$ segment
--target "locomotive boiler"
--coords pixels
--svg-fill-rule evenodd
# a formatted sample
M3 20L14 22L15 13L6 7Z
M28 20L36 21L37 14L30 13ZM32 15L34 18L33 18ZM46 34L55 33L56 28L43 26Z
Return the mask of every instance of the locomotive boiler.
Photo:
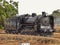
M54 30L54 17L51 15L46 15L46 13L44 12L42 12L42 15L37 15L34 13L31 14L33 15L26 14L18 16L14 16L10 18L7 18L6 22L5 20L5 32L7 33L9 33L12 34L10 33L15 34L19 34L17 33L28 35L41 35L45 36L53 34Z

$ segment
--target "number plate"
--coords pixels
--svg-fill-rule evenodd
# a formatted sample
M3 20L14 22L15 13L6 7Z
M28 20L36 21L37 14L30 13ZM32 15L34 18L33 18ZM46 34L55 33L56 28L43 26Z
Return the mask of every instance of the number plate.
M50 28L50 26L41 26L41 28Z

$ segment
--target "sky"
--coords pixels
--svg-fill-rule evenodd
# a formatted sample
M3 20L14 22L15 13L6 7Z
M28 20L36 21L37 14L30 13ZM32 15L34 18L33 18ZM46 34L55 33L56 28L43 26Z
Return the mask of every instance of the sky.
M15 0L13 1L18 1L19 2L18 7L18 11L19 15L29 13L29 14L34 13L41 14L42 11L44 11L48 13L49 14L50 14L55 10L60 9L60 0Z

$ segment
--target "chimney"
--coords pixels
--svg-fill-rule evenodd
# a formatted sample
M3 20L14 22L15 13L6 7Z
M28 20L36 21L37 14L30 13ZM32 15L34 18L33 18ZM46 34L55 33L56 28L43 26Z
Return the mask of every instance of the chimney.
M42 12L42 16L46 16L46 12Z

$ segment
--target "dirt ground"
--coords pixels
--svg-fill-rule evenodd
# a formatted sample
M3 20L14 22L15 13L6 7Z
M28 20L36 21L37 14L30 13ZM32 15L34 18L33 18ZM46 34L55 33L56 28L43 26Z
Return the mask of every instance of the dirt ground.
M60 39L59 38L51 37L46 37L38 36L34 36L28 35L30 36L26 35L22 35L18 34L19 35L13 34L0 34L0 45L18 45L22 43L30 43L32 45L60 45ZM59 35L59 37L60 37L60 36Z
M54 27L56 30L56 32L50 37L37 36L25 35L17 34L19 35L15 34L5 34L4 30L1 30L0 28L0 45L21 45L21 43L30 43L30 45L60 45L60 27L56 26Z

